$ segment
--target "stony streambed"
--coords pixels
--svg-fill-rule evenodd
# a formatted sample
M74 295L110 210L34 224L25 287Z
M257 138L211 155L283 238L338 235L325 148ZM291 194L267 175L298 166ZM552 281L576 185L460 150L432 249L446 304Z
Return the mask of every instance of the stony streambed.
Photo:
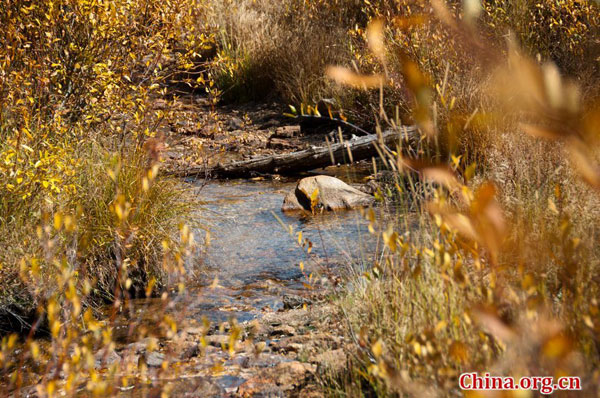
M174 396L260 396L319 395L315 386L316 375L345 365L344 340L340 332L341 324L325 296L334 292L344 273L369 262L368 247L373 248L367 225L359 211L328 213L316 217L284 214L280 210L284 196L295 186L295 179L284 182L268 180L211 183L198 190L204 203L200 214L211 224L211 243L202 259L203 266L185 292L167 304L158 298L134 300L115 323L115 336L119 345L114 352L97 354L97 366L106 367L116 362L136 364L143 369L145 381L122 389L122 396L151 396L165 387ZM172 315L181 326L172 338L136 338L141 333L151 335L165 312ZM335 170L345 179L351 181L361 177L362 173L342 168ZM313 244L311 250L298 244L298 231ZM290 225L295 233L289 234Z

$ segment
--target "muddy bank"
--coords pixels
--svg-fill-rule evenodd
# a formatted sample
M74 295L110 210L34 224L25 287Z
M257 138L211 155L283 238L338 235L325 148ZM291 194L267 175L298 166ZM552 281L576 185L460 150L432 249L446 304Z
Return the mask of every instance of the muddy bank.
M320 148L321 160L317 162L319 167L330 165L330 155L328 149L334 149L338 145L339 149L334 161L336 165L351 162L346 145L352 146L355 141L358 146L355 150L357 160L362 152L377 154L370 146L371 138L366 136L374 132L365 130L344 120L335 112L331 113L325 108L321 110L325 116L306 115L292 116L288 108L276 103L253 103L231 106L214 106L206 98L194 96L183 96L169 103L169 109L175 116L176 123L160 126L158 133L165 141L165 149L162 153L167 173L182 176L193 174L199 177L211 178L216 176L208 172L203 176L204 170L214 170L218 178L243 177L256 177L276 173L279 168L284 169L286 174L295 173L294 163L303 164L297 169L304 172L310 168L312 152ZM286 166L270 168L263 165L255 171L232 172L227 166L233 164L253 164L259 159L270 159L274 157L292 160L291 164L285 159ZM166 109L167 102L158 99L153 106L158 111ZM298 160L291 154L301 154L307 152L310 156ZM343 136L343 145L339 139Z

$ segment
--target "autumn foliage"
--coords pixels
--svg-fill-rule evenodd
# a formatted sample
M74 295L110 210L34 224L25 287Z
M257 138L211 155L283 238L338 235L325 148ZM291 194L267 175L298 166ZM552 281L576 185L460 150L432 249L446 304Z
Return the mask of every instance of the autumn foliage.
M354 273L336 300L352 353L346 372L321 377L322 391L339 396L458 396L456 377L463 371L488 371L513 376L580 375L586 392L598 394L600 331L598 220L598 127L600 123L600 11L597 3L584 0L431 0L281 0L114 0L7 0L0 8L0 329L0 392L34 384L39 396L72 395L82 388L100 397L117 393L116 386L145 379L139 365L123 362L102 373L94 367L94 353L115 348L110 322L95 311L100 303L112 305L112 318L128 298L161 294L166 308L169 290L182 292L195 237L189 218L194 204L181 183L161 174L162 133L177 115L170 106L181 92L205 95L210 102L276 99L301 112L315 112L318 101L328 98L338 113L375 132L414 123L422 134L416 147L381 146L376 167L389 171L376 196L382 205L365 211L371 232L381 238L371 265ZM177 321L162 313L156 330L169 339L176 335ZM158 98L167 105L153 106ZM42 345L36 335L47 337Z

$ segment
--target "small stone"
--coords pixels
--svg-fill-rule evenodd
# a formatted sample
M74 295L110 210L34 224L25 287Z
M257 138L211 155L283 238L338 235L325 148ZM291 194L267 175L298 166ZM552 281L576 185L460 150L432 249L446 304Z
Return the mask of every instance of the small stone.
M316 367L313 365L296 361L290 362L281 362L275 369L277 376L276 383L284 388L284 390L289 390L304 383L307 378L316 371Z
M296 334L296 330L292 327L288 325L282 325L273 329L271 333L272 336L292 336Z
M108 367L116 363L121 361L121 357L117 354L115 350L111 348L105 347L97 352L94 356L95 360L95 366L98 368Z
M259 375L251 378L241 385L238 388L236 396L245 397L283 397L284 393L282 389L275 385L275 381L262 375Z
M180 160L184 158L184 156L182 152L178 151L168 151L164 153L164 156L169 159Z
M263 123L261 127L264 129L273 128L271 127L276 127L280 126L281 123L277 120L272 118Z
M229 131L239 130L242 129L243 125L243 121L240 118L234 117L229 121L228 126Z
M225 390L225 392L230 394L236 392L239 386L245 382L246 380L240 377L235 376L231 375L225 375L216 379L215 382L217 385Z
M150 367L161 367L163 362L165 358L164 354L155 351L150 353L146 356L146 364Z
M181 349L180 359L185 360L195 357L199 356L201 352L201 350L199 344L195 343L190 343L186 345Z
M264 137L253 136L246 139L245 142L246 144L258 149L262 149L267 147L268 143L267 139Z
M226 335L208 335L210 336L205 336L204 339L207 345L210 345L216 347L221 347L222 345L226 345L230 342L230 337Z
M304 350L305 346L302 344L294 343L287 341L290 339L282 339L281 341L274 343L273 344L273 350L278 352L281 353L298 353Z
M172 384L173 389L170 392L169 396L176 397L219 397L228 396L225 390L221 387L210 377L194 377L192 378L181 379L177 382ZM151 394L146 396L153 396L157 397L161 396L162 389L155 394ZM132 396L136 394L128 394Z
M285 126L277 128L274 136L280 138L290 138L298 136L301 132L301 128L298 124L294 126Z
M158 347L158 339L151 337L147 337L137 342L129 344L125 347L123 351L128 353L132 353L136 355L144 354L148 349L153 350Z
M191 327L184 329L184 332L190 335L200 335L204 334L205 329L200 327Z
M272 149L293 149L298 148L298 143L296 142L290 141L285 139L273 137L274 138L269 139L267 146Z
M294 309L299 308L306 304L310 304L310 300L306 298L296 295L284 295L283 299L283 303L284 309Z

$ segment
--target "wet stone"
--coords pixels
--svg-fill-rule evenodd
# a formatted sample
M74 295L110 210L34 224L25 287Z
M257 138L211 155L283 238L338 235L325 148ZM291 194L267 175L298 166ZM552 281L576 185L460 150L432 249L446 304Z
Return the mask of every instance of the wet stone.
M241 368L245 368L249 366L250 362L250 358L247 356L239 355L234 356L232 359L225 362L225 366L238 366Z
M267 353L263 353L257 357L250 360L249 366L256 368L271 368L286 360L286 359L278 355Z
M196 343L192 343L184 346L181 350L180 359L189 359L193 357L199 356L201 352L200 345Z
M318 175L304 178L299 181L295 189L288 194L284 199L282 211L306 210L310 212L312 204L311 197L314 192L318 192L316 208L327 210L336 210L357 208L371 205L375 201L374 197L364 193L334 177L323 175Z
M204 334L205 329L200 327L191 327L184 329L183 333L184 332L187 333L189 335L200 335Z
M230 393L235 392L241 384L243 384L246 380L240 377L235 376L231 375L226 375L218 378L214 381L217 385L225 390L225 392Z
M138 355L145 353L149 347L158 347L158 339L153 337L149 337L141 340L137 342L129 344L124 348L122 352L129 354L133 354Z

